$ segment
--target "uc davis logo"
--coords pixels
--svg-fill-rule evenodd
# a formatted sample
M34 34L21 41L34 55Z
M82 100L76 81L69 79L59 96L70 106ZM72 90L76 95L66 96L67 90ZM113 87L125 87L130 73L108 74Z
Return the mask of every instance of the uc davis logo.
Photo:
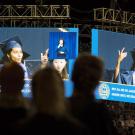
M98 92L100 97L103 99L107 99L109 97L110 93L110 89L108 85L104 83L101 83L98 88Z

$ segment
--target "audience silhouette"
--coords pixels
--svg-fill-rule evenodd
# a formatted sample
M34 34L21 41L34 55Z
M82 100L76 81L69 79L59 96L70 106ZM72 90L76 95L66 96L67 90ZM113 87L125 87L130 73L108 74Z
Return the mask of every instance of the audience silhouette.
M25 131L27 131L27 133L45 133L54 134L54 132L63 135L71 134L76 135L82 135L87 134L88 129L76 119L69 115L64 95L64 83L58 71L51 67L47 67L42 69L41 69L34 74L32 81L32 85L33 101L37 110L37 111L34 116L30 119L26 125Z
M95 89L98 85L100 80L102 77L104 66L103 61L99 58L95 56L91 56L90 54L84 53L83 52L76 60L73 69L72 76L72 80L74 84L74 90L73 95L69 100L71 108L71 112L75 118L79 119L79 120L89 128L93 135L97 135L101 134L106 135L113 135L117 133L113 125L111 117L107 109L104 104L102 104L96 100L94 95L95 91Z
M0 131L4 133L5 134L13 134L17 133L18 128L16 127L19 127L19 123L28 116L28 112L29 106L28 101L24 99L24 98L21 91L23 87L24 83L24 71L21 66L17 63L11 62L13 63L8 63L3 66L0 71L0 84L1 88L0 97Z

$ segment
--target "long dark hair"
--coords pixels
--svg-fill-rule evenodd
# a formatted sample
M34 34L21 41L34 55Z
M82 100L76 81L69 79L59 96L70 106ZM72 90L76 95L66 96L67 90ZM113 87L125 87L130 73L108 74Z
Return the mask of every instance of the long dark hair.
M10 63L12 61L8 58L7 54L9 54L10 56L10 54L12 50L13 49L11 49L7 51L4 55L0 61L1 65L2 64Z

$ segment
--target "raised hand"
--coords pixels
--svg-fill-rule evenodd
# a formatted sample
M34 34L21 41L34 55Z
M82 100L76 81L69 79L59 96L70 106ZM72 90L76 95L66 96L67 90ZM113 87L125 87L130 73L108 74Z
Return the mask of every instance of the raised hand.
M125 48L122 48L121 52L119 49L118 56L118 62L122 62L125 57L127 56L127 52L124 52Z
M117 78L120 71L120 67L121 63L126 56L127 56L127 52L124 52L125 48L122 48L121 52L119 49L119 51L118 58L114 72L114 77L113 81L115 82Z

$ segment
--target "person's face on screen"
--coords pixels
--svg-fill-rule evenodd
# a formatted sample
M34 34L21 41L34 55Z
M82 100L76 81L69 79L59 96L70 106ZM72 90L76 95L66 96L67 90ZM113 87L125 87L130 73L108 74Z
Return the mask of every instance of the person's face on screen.
M59 42L59 43L63 48L64 43L63 39L60 39Z
M56 70L61 73L64 68L66 65L66 60L64 59L54 59L53 61L53 65Z
M45 54L41 53L41 63L45 65L48 63L48 53L49 49L48 49L43 53Z
M20 48L12 48L11 52L9 53L11 54L7 54L8 58L12 61L14 62L21 63L22 62L23 54L22 49Z

